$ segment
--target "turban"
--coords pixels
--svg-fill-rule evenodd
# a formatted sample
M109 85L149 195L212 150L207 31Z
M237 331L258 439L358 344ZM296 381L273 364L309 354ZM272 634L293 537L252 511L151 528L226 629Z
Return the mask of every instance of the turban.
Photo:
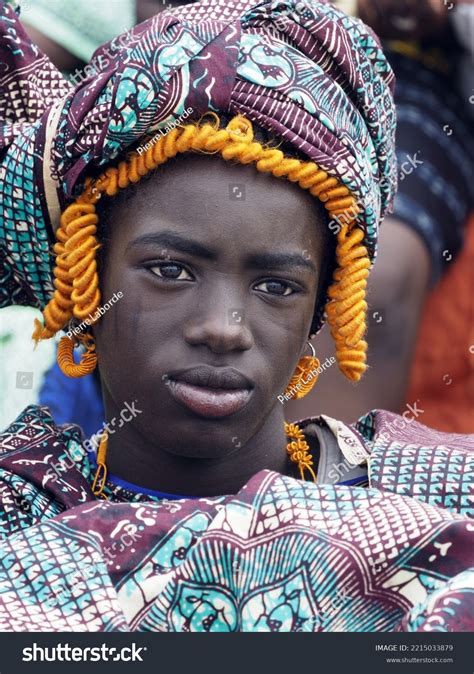
M350 17L327 2L286 0L244 0L228 3L223 0L204 0L194 4L161 13L97 49L79 82L69 83L29 39L12 7L3 3L0 11L0 265L1 289L0 304L24 304L44 308L53 293L51 248L61 211L83 190L85 177L143 141L144 136L178 122L190 110L196 120L210 111L225 115L241 115L320 167L350 190L358 205L357 224L364 231L364 242L371 258L375 256L378 225L392 202L396 186L396 162L394 150L395 116L393 97L394 77L375 34L359 20Z

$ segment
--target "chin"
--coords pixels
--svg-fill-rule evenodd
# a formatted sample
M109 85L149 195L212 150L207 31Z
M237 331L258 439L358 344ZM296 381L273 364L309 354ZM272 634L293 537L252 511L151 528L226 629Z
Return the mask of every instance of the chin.
M175 430L167 437L160 433L156 433L154 442L168 453L180 457L194 459L221 459L242 450L252 435L249 431L250 425L244 422L236 423L234 419L230 425L230 418L217 420L196 417L192 419L181 420L175 419L168 427ZM241 430L245 428L245 438Z

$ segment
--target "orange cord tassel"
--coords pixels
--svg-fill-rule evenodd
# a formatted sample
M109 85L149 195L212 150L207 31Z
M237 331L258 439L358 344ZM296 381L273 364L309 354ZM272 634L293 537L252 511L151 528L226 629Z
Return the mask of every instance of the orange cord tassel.
M313 466L313 462L309 446L302 431L297 424L285 423L285 434L293 440L287 444L287 452L291 461L297 464L300 472L301 479L304 480L304 473L306 469L309 472L314 482L317 482L317 476L312 467Z

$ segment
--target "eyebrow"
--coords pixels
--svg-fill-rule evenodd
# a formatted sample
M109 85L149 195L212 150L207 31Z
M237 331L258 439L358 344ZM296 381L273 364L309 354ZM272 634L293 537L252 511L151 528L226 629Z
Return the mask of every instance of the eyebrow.
M305 258L302 254L296 253L263 253L250 255L247 260L249 266L257 268L271 269L296 267L309 269L316 273L316 267L310 260Z
M138 237L129 243L127 247L127 251L132 248L140 246L159 246L162 248L171 248L178 251L206 259L210 260L214 260L218 257L215 252L197 241L183 237L173 232L167 231L158 233L146 234Z
M163 231L165 232L146 234L138 237L128 244L127 251L132 248L140 246L152 246L177 250L181 252L209 260L215 261L217 258L217 253L213 250L205 246L201 243L170 231ZM305 269L309 269L314 272L317 272L315 265L301 254L297 253L279 253L268 252L251 254L247 257L246 262L249 267L259 269L267 269L288 268L297 267Z

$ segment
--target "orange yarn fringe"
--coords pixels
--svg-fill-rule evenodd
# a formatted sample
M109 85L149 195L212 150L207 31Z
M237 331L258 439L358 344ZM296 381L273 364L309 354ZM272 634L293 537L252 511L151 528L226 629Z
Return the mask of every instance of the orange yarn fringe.
M104 431L101 438L97 454L97 468L92 486L92 491L95 496L107 499L103 492L106 484L107 476L106 458L108 442L108 437L105 431Z
M98 218L95 211L95 204L103 194L113 196L178 154L193 151L205 153L220 153L223 158L246 164L254 163L258 171L284 177L300 186L322 201L331 218L346 217L351 212L351 219L337 234L336 260L337 266L329 292L330 301L327 305L327 316L336 345L336 358L343 373L353 381L359 380L365 369L367 344L362 338L366 329L366 314L365 289L370 263L366 248L361 244L364 234L359 228L350 229L359 211L355 198L346 187L312 162L286 157L281 150L255 142L252 123L243 116L235 116L224 129L219 129L219 117L211 112L215 125L201 120L175 128L140 155L134 151L116 167L111 167L95 180L87 179L83 193L62 214L53 250L56 254L53 297L43 311L44 325L35 320L34 341L50 338L73 317L82 320L90 314L94 314L100 303L100 295L96 261L96 252L100 245L96 237Z
M351 232L346 224L339 232L336 250L337 267L333 275L334 283L330 286L328 293L330 300L326 306L327 318L336 347L336 356L339 367L348 379L352 381L359 381L366 369L366 362L367 342L363 340L366 330L366 322L367 306L366 297L367 279L369 274L370 264L366 247L361 243L364 237L362 230L354 227Z

